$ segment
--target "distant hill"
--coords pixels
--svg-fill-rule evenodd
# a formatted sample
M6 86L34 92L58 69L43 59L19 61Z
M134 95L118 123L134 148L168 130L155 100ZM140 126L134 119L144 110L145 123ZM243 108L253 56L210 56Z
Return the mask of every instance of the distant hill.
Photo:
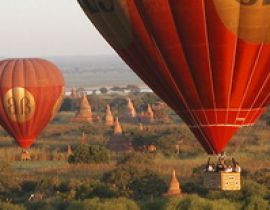
M45 58L53 62L63 71L65 78L67 87L91 87L112 86L116 85L120 86L124 86L128 84L133 84L141 86L145 86L144 84L130 69L118 56L110 55L101 55L97 56L57 56Z

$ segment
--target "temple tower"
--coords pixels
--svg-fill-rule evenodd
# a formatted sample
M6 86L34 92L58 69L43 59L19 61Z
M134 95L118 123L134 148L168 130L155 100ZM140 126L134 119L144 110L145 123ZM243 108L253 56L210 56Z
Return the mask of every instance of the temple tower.
M128 113L131 118L135 118L137 115L136 111L134 107L134 105L131 99L129 98L127 98L127 105Z
M91 123L93 119L92 113L91 106L88 100L86 95L84 93L81 98L80 105L80 110L76 113L75 117L74 117L70 120L73 122L87 122Z
M179 182L176 176L175 168L172 172L170 183L167 193L164 194L165 197L169 197L180 196L181 194L181 190Z
M114 118L111 111L110 105L107 105L105 117L105 125L108 126L113 126L114 124Z
M118 118L117 116L115 120L114 135L121 135L123 132L122 127L118 119Z
M146 115L150 122L154 121L154 113L152 108L150 104L148 104L147 109Z

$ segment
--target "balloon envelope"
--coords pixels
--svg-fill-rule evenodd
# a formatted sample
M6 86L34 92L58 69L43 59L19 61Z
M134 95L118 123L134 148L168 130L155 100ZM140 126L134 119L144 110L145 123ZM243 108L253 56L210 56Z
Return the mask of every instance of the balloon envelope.
M8 60L4 60L0 62L0 124L14 137L16 141L21 147L26 148L30 146L43 129L54 116L61 104L64 91L64 80L62 75L56 66L49 62L41 59L12 59Z
M129 66L184 120L207 152L213 154L222 152L227 144L239 127L252 125L263 112L269 103L270 85L270 1L262 0L241 1L237 0L78 0L83 10L99 31Z

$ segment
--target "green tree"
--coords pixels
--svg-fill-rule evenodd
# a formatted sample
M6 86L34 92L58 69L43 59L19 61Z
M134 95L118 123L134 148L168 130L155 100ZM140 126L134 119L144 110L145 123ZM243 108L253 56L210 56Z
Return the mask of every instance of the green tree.
M108 93L108 89L104 87L102 87L99 89L102 94L104 94Z
M179 200L175 199L173 199L169 200L169 201L164 209L167 210L172 210L176 209L183 210L235 210L239 209L239 206L232 202L228 200L222 199L213 201L208 199L202 198L196 195L188 195Z
M60 111L72 111L73 109L73 100L69 98L65 98L60 109Z
M79 144L76 148L73 154L74 155L70 155L68 161L70 163L89 163L89 146L84 144Z
M176 144L178 143L179 139L179 137L172 134L173 135L166 135L159 138L158 137L157 144L158 148L160 149L165 156L175 156L176 154Z
M264 200L262 197L258 196L254 196L256 195L249 197L246 202L244 206L243 210L270 210L270 206L268 201Z
M115 86L110 89L111 91L124 92L125 88L119 87L120 86Z
M145 109L148 103L149 104L153 104L158 102L162 100L154 93L144 93L140 95L135 99L136 104L139 105L139 104L142 105L143 103L144 107L141 107Z
M109 162L110 159L109 152L105 147L98 145L93 145L89 146L89 162L100 163L105 163Z
M98 145L91 145L79 144L72 155L70 155L68 160L70 164L71 163L107 163L110 159L109 152L105 147Z
M26 208L22 205L18 205L10 203L0 202L0 210L26 210Z
M127 84L126 89L133 93L139 93L140 92L140 88L136 85L128 85Z
M130 165L135 167L137 166L133 166L139 164L137 163L142 163L147 166L154 163L154 154L145 153L137 152L133 152L131 153L123 154L117 161L117 165Z
M269 195L269 190L263 185L261 185L251 180L246 180L242 188L243 198L248 198L252 196L258 196L263 198Z
M0 160L0 193L7 195L12 194L14 190L15 192L19 190L20 187L19 184L18 178L16 174L13 170L8 162Z
M139 176L138 171L135 167L130 166L126 165L121 165L111 171L108 172L103 175L102 181L114 187L114 188L118 193L119 194L123 196L130 196L132 193L130 189L129 188L129 184Z
M138 210L140 209L138 205L133 201L126 198L106 199L92 198L94 199L88 199L79 202L77 201L72 202L68 207L67 210L73 210L77 209L84 210L128 210Z
M98 181L89 181L91 182L84 181L84 182L78 185L75 190L76 192L76 198L79 199L85 199L98 197L101 198L112 198L116 196L115 192L106 184Z
M144 133L133 133L131 136L132 146L136 149L138 149L144 147L148 145L152 145L153 144L155 145L157 140L158 140L160 134L158 134L155 132L148 132Z
M112 110L116 110L118 113L123 112L126 108L127 101L125 97L117 97L113 98L113 99L110 104L111 106L111 108Z
M157 174L152 171L146 170L144 175L141 175L134 180L129 184L130 188L133 192L132 197L139 200L150 200L154 198L159 197L166 191L167 187L167 186L163 179L160 178Z
M90 95L89 94L88 99L91 105L92 109L92 111L100 113L104 111L104 107L105 108L107 103L106 100L103 99L102 96L98 95Z
M119 195L124 196L132 197L136 199L148 199L160 196L166 189L166 185L163 179L157 174L153 171L148 169L153 162L150 158L149 160L151 154L144 156L137 153L133 153L125 156L119 160L116 168L104 174L102 180L109 185L112 186ZM137 163L146 163L142 165Z

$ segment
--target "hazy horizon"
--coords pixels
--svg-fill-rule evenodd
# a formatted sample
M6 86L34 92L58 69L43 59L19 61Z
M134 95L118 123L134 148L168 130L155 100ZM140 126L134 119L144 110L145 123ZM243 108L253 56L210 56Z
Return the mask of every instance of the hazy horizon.
M0 0L0 22L1 26L0 31L1 35L0 44L1 48L0 57L8 58L21 57L42 57L75 56L111 55L116 55L112 48L105 41L94 27L89 21L80 7L76 0L23 0L25 1L17 0Z

